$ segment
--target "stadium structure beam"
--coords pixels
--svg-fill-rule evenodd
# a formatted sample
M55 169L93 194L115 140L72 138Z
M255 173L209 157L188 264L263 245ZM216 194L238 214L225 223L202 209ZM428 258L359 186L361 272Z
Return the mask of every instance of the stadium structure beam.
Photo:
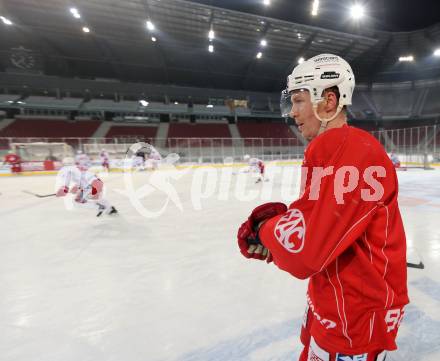
M111 47L108 43L106 39L102 38L98 38L93 36L93 40L99 50L103 56L108 62L111 66L115 74L119 79L124 79L123 72L118 65L122 63L121 62L120 60Z
M304 58L307 58L306 54L308 49L319 33L319 31L314 31L308 38L301 48L298 51L298 56L304 56ZM297 59L290 63L289 66L285 72L286 75L290 74L295 66L297 65Z
M376 60L372 65L369 70L370 78L369 83L371 83L372 84L377 74L379 74L382 70L384 62L386 58L385 54L387 54L391 44L393 41L393 35L390 33L387 39L382 47L378 53Z
M248 82L252 74L254 66L255 66L257 60L255 56L255 54L252 59L249 63L246 69L245 76L242 81L242 88L245 89ZM264 38L267 34L270 28L270 26L269 22L265 22L263 29L260 33L261 34L261 38ZM260 49L258 46L257 53Z
M165 77L166 82L169 83L170 81L169 71L167 63L166 64L164 53L161 47L161 45L156 42L154 46L158 59L159 59L163 69ZM145 10L146 14L152 14L151 18L154 19L153 13L150 6L149 1L150 0L142 0L141 2Z
M352 39L346 47L340 52L340 56L344 58L346 58L349 54L352 49L357 46L358 41L353 39Z

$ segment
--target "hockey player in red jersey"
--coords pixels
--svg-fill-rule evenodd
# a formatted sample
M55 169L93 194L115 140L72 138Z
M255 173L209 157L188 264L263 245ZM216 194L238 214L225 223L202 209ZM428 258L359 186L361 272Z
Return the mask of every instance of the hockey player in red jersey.
M57 180L59 187L56 193L56 197L63 197L67 195L69 191L75 195L74 201L79 206L94 209L98 211L97 215L98 217L104 214L109 214L109 215L118 213L115 207L110 204L108 200L104 198L103 193L104 184L96 175L88 171L81 169L77 166L64 166L58 174Z
M104 169L108 171L109 171L110 159L108 152L104 149L102 149L100 154L101 164Z
M4 162L9 165L12 173L16 174L21 173L22 169L21 164L21 160L20 156L16 154L11 150L9 150L4 159Z
M252 158L247 154L242 158L248 163L250 171L254 171L258 173L258 178L256 182L257 183L261 182L266 179L265 178L265 165L263 161L257 158Z
M395 168L380 143L368 133L347 125L345 107L351 104L355 80L350 65L337 55L323 54L314 57L297 66L288 78L287 90L283 91L281 108L284 116L294 118L302 135L310 141L304 155L300 198L288 206L281 203L266 203L256 208L238 230L238 242L241 253L246 257L273 262L281 269L300 279L309 279L306 301L307 305L300 339L304 345L299 361L314 360L337 361L353 360L384 361L387 351L397 349L395 340L404 312L404 307L408 302L406 268L406 239L397 201L398 187Z

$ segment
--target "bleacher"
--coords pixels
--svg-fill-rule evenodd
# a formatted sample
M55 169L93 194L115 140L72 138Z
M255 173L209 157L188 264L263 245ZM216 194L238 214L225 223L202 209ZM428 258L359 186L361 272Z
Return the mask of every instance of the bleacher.
M24 119L17 119L0 131L0 137L17 138L50 138L52 142L65 142L75 147L77 147L79 143L78 139L71 139L74 138L87 138L92 136L101 124L101 121L69 121L61 118L57 119L38 118Z
M167 144L170 146L187 146L189 145L206 147L209 146L217 146L219 145L232 146L232 139L226 139L232 137L229 129L228 124L212 123L213 124L205 123L171 123L169 127ZM169 139L171 138L214 138L211 140L201 139L194 139L193 141L186 139Z
M262 139L259 143L266 146L273 145L286 146L292 144L292 141L298 139L288 126L288 125L282 122L274 123L264 122L239 122L237 125L241 138L260 138ZM247 139L245 141L245 146L249 146L256 145L255 141ZM273 144L274 141L270 138L277 138L277 144Z
M390 117L399 118L404 118L410 116L418 94L415 90L407 89L388 89L386 90L375 90L371 92L371 95L375 105L380 115L384 118L392 118Z
M107 138L138 138L144 141L150 142L155 139L157 133L158 127L156 126L127 126L113 125L109 130L105 136Z

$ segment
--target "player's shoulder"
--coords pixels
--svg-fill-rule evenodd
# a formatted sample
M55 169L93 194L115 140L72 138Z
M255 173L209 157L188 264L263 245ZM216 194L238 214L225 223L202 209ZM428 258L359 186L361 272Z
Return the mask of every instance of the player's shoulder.
M341 152L357 158L364 158L368 157L373 158L373 154L382 157L384 152L383 146L380 143L373 135L361 129L351 126L345 125L339 128L333 128L326 131L314 139L309 145L307 150L308 154L319 159L324 160L336 154Z
M338 128L333 128L328 130L321 134L312 141L309 145L313 148L329 147L336 148L345 143L352 143L360 145L367 145L380 146L379 142L373 135L362 129L346 125Z

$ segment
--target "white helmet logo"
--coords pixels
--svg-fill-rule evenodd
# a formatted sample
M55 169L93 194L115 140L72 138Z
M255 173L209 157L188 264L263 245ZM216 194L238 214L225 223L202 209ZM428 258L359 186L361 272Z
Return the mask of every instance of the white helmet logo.
M288 252L293 253L297 253L301 252L304 246L306 227L304 217L301 211L297 209L290 209L277 223L275 229L275 236L278 241ZM292 243L291 237L296 233L296 239Z

